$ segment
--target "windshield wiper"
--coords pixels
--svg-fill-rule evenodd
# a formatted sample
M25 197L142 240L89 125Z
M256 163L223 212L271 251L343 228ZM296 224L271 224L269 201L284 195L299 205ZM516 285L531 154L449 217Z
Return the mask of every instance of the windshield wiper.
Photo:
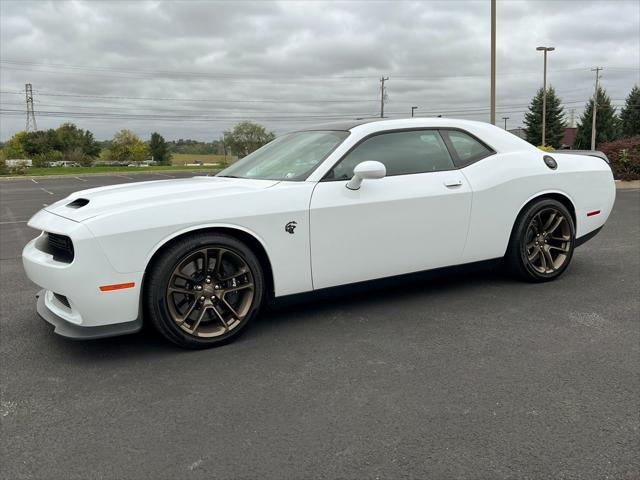
M234 176L236 175L214 175L218 177L233 178L243 178L245 177Z

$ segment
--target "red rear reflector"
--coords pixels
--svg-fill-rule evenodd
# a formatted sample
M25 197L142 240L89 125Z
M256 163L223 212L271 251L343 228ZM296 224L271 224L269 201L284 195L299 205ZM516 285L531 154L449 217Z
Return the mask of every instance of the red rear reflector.
M593 210L595 211L588 212L587 215L588 217L600 214L602 212L599 210Z
M116 284L101 286L99 287L100 291L106 292L107 291L119 290L124 289L131 288L135 286L135 282L130 282L128 283Z

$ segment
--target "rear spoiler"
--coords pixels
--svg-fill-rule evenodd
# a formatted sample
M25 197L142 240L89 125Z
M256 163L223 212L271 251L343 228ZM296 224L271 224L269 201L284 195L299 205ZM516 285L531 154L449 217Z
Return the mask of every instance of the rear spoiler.
M604 160L609 164L611 164L607 156L603 152L594 150L572 150L566 149L568 150L555 150L548 153L555 154L560 154L581 155L592 156L600 158Z

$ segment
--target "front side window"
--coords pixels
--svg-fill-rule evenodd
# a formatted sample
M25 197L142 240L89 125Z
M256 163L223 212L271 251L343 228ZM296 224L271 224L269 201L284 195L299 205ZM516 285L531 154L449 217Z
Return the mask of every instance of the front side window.
M346 131L303 131L281 136L252 153L220 172L217 176L226 177L269 180L282 180L299 181L304 180L350 133Z
M355 166L361 162L369 160L379 161L385 165L388 176L422 173L445 170L455 169L452 159L440 134L435 130L422 130L420 131L392 132L376 135L364 141L342 159L329 173L326 178L336 180L346 180L352 177Z
M471 136L463 132L452 130L442 132L447 137L457 156L456 163L457 167L462 167L488 156L493 153L490 149Z

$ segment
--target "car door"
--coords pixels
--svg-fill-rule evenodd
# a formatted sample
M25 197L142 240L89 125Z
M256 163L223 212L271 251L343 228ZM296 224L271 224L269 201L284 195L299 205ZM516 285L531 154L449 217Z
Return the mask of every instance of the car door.
M310 231L312 275L314 289L322 288L434 268L460 263L466 239L471 205L471 192L463 174L455 168L450 154L439 132L433 128L416 130L383 132L366 138L349 151L315 187L310 204ZM388 171L384 179L364 180L358 191L345 188L356 164L367 160L381 161Z

